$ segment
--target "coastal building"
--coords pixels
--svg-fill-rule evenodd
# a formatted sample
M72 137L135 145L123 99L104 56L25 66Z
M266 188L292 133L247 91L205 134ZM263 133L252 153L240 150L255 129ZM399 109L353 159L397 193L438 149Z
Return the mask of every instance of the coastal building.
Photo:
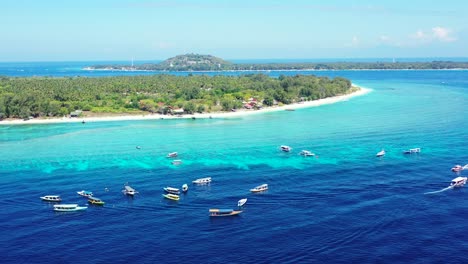
M74 110L76 111L73 111L70 113L70 117L78 117L82 114L82 110Z

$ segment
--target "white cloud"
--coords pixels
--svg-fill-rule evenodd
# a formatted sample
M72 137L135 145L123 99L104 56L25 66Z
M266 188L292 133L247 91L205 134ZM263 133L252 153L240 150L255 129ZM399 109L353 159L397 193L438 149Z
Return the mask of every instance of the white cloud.
M450 28L446 28L438 26L437 27L433 27L430 31L427 31L419 30L414 33L410 35L410 38L417 40L421 42L432 42L436 41L445 42L452 42L457 40L457 38L452 35L452 31Z
M358 47L360 45L360 41L358 37L357 36L353 36L350 42L349 43L345 43L345 45L343 46L350 47Z
M444 42L452 42L457 40L456 37L455 37L451 35L452 31L452 30L448 28L444 28L439 26L432 28L432 35L434 39Z

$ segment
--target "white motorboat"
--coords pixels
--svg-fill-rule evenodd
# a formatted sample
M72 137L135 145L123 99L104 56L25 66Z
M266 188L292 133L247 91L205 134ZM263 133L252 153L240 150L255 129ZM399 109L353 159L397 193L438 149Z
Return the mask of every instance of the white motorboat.
M457 177L453 179L450 184L451 187L461 187L466 184L466 182L468 178L466 177Z
M93 193L89 191L81 190L83 191L78 191L77 194L79 194L81 196L86 197L88 198L93 196Z
M382 150L377 153L376 155L377 157L381 157L385 155L386 154L385 150L382 149Z
M188 191L188 185L187 184L183 184L182 186L182 190L184 193Z
M172 158L179 156L178 155L178 153L176 152L172 152L170 153L165 157Z
M81 207L77 205L79 204L60 204L58 205L54 205L54 211L63 212L67 212L80 211L85 210L89 207Z
M421 149L419 148L411 148L413 149L404 150L403 153L405 154L409 154L420 153L421 151Z
M254 193L262 192L268 190L268 184L263 184L261 185L260 185L252 189L249 190Z
M125 185L124 188L125 189L121 191L124 193L124 194L133 196L137 193L139 193L136 190L131 187L127 185Z
M209 184L211 181L211 177L206 177L204 178L200 178L193 181L192 182L192 183L197 184Z
M40 197L43 201L52 202L61 202L62 200L60 196L58 195L48 195Z
M300 153L300 155L307 157L308 156L315 156L315 154L310 151L306 150L302 150Z
M289 152L293 149L292 148L286 145L281 145L280 147L281 151L285 152Z
M169 187L165 187L163 188L165 192L173 194L180 194L180 190L177 188Z
M242 198L244 199L240 199L238 202L238 207L242 207L247 202L247 198Z

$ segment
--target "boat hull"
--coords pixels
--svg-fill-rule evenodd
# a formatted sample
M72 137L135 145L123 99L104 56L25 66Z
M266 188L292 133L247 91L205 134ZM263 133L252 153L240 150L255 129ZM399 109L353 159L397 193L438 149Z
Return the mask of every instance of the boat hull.
M180 198L178 195L164 194L162 196L167 199L175 201L178 201Z

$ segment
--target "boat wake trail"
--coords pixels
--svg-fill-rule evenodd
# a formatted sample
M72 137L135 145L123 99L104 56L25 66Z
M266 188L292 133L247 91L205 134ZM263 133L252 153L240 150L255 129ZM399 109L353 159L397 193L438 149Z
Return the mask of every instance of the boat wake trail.
M433 194L443 192L445 191L453 188L453 186L449 186L445 188L437 191L423 193L426 194Z

